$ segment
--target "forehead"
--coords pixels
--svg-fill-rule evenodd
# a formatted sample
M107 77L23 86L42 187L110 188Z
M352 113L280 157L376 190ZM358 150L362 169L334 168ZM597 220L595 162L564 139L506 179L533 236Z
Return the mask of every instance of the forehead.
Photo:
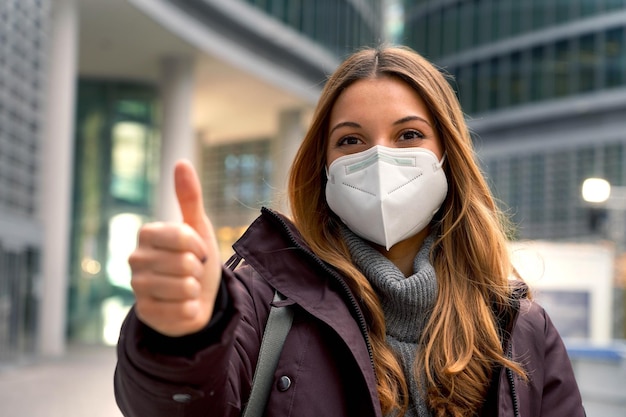
M419 115L431 122L432 117L426 104L417 91L404 81L396 77L383 76L375 78L367 78L356 81L343 90L337 98L331 110L330 117L331 123L345 117L365 117L369 118L393 114L412 113Z

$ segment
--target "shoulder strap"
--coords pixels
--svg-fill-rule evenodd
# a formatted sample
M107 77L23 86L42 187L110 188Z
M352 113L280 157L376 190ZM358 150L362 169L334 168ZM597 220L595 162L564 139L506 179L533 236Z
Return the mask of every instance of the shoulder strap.
M241 417L261 417L265 408L266 404L272 385L274 372L276 368L283 345L292 323L293 317L293 310L288 306L280 307L272 306L270 312L263 337L253 380L251 392L249 400ZM274 302L285 300L285 297L277 291L275 291Z

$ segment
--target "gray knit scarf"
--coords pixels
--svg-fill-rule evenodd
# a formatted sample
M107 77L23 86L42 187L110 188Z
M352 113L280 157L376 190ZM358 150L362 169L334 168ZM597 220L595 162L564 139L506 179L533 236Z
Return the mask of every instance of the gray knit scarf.
M432 235L426 238L414 261L413 267L414 273L407 277L390 261L342 224L342 235L357 266L370 282L380 298L386 322L386 337L389 345L400 359L409 387L410 402L408 411L403 417L431 417L425 401L426 394L418 385L415 375L414 366L419 340L426 323L429 318L437 296L438 288L434 269L429 260L429 253L435 239Z

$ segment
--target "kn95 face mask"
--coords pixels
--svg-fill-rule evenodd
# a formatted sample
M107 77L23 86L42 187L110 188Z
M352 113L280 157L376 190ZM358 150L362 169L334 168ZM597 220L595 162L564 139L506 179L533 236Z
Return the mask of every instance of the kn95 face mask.
M338 215L344 224L358 236L385 247L388 251L395 244L420 232L428 225L446 197L448 184L442 166L445 156L440 162L432 151L424 148L392 148L376 145L362 152L340 157L333 161L327 169L326 199L331 210Z

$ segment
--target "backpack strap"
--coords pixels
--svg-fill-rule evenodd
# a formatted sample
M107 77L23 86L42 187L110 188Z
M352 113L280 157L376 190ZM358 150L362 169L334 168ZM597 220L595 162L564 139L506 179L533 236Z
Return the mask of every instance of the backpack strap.
M289 306L278 307L273 305L271 308L263 336L249 400L242 414L242 417L262 417L272 385L274 373L277 366L284 342L289 331L293 320L293 309ZM286 298L276 290L273 302L283 301Z

